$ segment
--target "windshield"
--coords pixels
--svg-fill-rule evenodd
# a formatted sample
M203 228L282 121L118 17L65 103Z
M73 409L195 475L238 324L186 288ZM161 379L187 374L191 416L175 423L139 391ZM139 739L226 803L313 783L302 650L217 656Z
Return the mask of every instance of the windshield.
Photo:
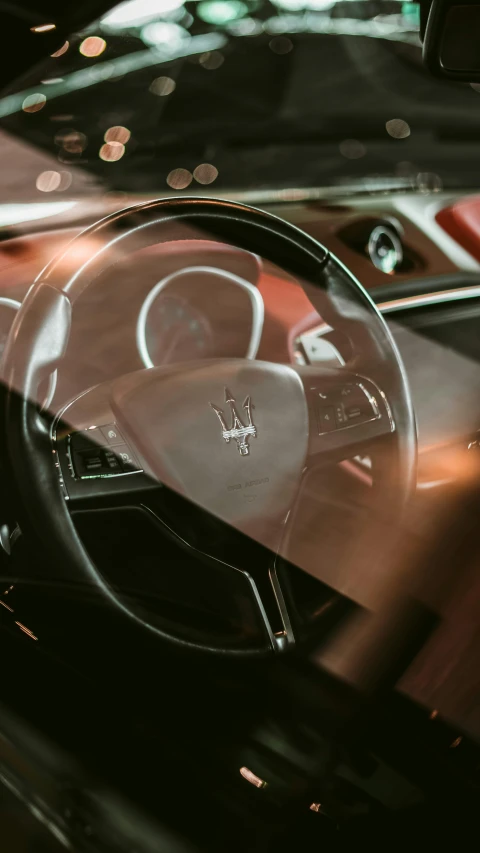
M477 148L480 131L480 95L471 85L440 82L429 76L421 64L418 4L393 0L274 0L202 0L195 2L176 0L127 0L82 33L75 35L52 57L37 67L0 100L0 127L50 155L49 167L42 166L30 180L32 196L65 194L80 172L94 178L76 186L151 195L182 191L220 194L234 189L242 193L342 186L374 188L414 187L431 191L446 187L472 187L480 184Z

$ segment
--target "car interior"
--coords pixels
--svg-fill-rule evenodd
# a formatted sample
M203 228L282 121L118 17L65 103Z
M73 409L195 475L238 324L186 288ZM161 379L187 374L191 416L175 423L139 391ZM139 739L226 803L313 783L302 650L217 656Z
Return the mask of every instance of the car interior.
M353 842L371 846L452 843L465 850L475 836L480 780L480 665L478 512L480 505L480 123L479 4L444 0L86 0L82 3L1 3L0 122L0 630L3 650L0 695L0 819L5 853L246 851L341 850Z

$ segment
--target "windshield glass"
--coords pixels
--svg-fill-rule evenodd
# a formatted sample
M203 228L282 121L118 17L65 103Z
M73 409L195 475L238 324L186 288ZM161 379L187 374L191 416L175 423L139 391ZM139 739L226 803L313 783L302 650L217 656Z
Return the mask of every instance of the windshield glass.
M80 169L95 179L78 186L143 194L185 191L217 194L234 190L244 193L339 186L370 188L415 187L430 191L446 187L471 187L480 184L477 147L480 130L479 93L471 85L440 82L429 76L421 64L418 4L393 0L274 0L202 0L195 2L176 0L126 0L84 32L73 36L56 54L17 83L0 101L0 127L51 155L49 168L41 167L31 179L31 196L65 193Z

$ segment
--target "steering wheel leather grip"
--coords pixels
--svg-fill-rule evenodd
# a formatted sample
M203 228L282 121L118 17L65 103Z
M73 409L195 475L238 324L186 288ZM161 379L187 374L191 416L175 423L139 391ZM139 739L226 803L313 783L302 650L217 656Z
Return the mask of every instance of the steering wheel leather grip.
M22 528L34 532L59 575L93 585L109 603L141 628L178 647L241 657L259 654L259 650L220 647L208 638L198 643L169 632L125 603L96 568L78 535L62 491L53 458L50 428L39 411L40 388L48 375L59 368L69 339L74 303L96 275L123 256L148 245L192 237L192 233L237 246L279 265L299 280L317 311L333 328L341 326L351 340L354 357L340 377L340 371L321 376L326 383L357 382L359 376L378 401L378 420L372 424L372 437L388 427L395 463L385 476L392 506L400 515L416 485L416 425L406 374L393 337L372 300L350 272L311 236L271 214L228 201L183 198L161 200L138 205L108 216L76 237L63 253L49 263L29 292L15 320L5 351L3 369L7 390L5 429L9 463L17 498L17 512ZM146 370L136 383L135 374L115 382L111 401L129 434L139 441L139 452L158 476L165 471L165 455L151 439L154 424L145 438L135 432L133 404L146 404L142 389L157 381L173 399L178 392L174 368ZM205 383L205 417L209 416L222 448L219 425L209 403L222 404L222 393L228 380L243 387L244 380L273 385L281 366L250 362L248 377L240 360L221 361L223 372L217 383L214 364L190 366L187 378ZM306 458L316 458L322 451L323 438L312 434L312 409L317 377L314 372L284 366L282 376L286 393L298 396L300 385L306 402L299 402L299 424L305 425L307 417L312 435L297 440L304 445L295 462L301 470ZM172 486L185 488L183 472L176 466ZM343 452L338 437L329 440L336 454ZM251 439L252 455L260 445L260 437ZM236 459L237 447L225 447ZM297 437L284 435L284 446ZM272 515L284 515L283 504ZM264 420L263 436L271 428ZM258 418L268 416L258 410Z

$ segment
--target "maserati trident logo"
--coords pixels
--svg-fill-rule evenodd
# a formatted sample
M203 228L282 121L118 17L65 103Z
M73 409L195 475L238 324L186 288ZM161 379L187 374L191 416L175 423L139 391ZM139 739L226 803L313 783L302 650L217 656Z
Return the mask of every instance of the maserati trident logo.
M252 421L252 406L250 396L247 396L243 404L243 408L247 414L248 422L245 426L238 413L235 403L235 399L229 390L225 387L225 403L230 405L232 420L232 426L228 428L224 411L210 402L210 405L215 412L219 420L222 430L222 436L226 443L229 443L232 438L236 441L239 453L244 456L249 455L250 449L248 443L249 436L257 437L257 430Z

